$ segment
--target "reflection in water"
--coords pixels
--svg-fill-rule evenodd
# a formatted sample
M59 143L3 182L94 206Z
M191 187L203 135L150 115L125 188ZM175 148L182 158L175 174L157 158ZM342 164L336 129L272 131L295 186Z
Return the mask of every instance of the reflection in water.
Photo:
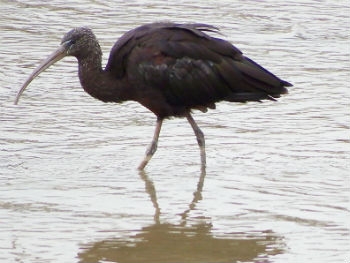
M196 204L201 198L201 192L203 188L206 171L202 170L198 184L192 201L189 205L189 209L185 210L181 215L182 220L180 225L160 222L160 209L157 200L155 188L153 183L144 171L140 172L140 177L145 183L145 188L150 197L155 209L154 224L142 228L137 234L122 238L107 239L89 244L83 247L84 250L79 255L80 262L89 263L102 261L115 262L228 262L262 260L269 263L268 256L283 253L281 237L277 236L270 231L243 233L236 233L218 237L212 234L212 223L202 222L189 226L186 225L188 214L195 208Z
M155 224L143 228L140 233L123 240L118 238L105 240L94 243L91 247L79 255L81 262L89 263L96 262L103 260L110 262L223 262L252 261L255 259L277 254L283 251L277 248L271 249L279 238L268 233L264 236L260 232L260 236L246 235L242 234L232 235L228 238L222 238L214 237L211 233L211 224L202 223L191 227L183 227L171 224L159 224ZM263 262L269 262L267 258Z

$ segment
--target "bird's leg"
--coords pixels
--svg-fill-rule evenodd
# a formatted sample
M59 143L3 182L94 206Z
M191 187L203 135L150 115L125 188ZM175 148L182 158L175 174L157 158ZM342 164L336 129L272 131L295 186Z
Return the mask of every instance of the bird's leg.
M148 148L147 149L146 154L143 160L138 167L139 170L143 170L156 151L157 149L158 140L162 124L163 120L163 119L158 118L156 124L156 126L152 141Z
M203 132L200 129L189 112L188 114L187 112L186 117L192 128L196 136L198 144L200 149L200 153L201 159L202 170L204 170L206 166L206 159L205 144L205 140Z

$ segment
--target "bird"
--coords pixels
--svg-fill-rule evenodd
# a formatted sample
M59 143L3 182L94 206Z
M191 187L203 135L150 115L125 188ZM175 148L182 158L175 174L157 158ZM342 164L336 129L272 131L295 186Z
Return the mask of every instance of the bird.
M274 100L287 93L291 83L281 79L246 56L236 47L228 41L215 36L220 34L219 28L209 24L197 23L155 22L141 25L127 32L116 41L111 50L106 66L102 68L102 52L98 40L90 28L86 27L80 27L74 28L64 35L59 47L38 66L27 79L18 92L14 102L17 104L21 95L34 78L49 67L66 56L74 56L78 62L78 74L82 88L91 96L104 102L120 103L126 101L136 101L156 115L156 124L152 140L138 168L142 171L149 162L157 149L158 141L163 121L175 117L186 118L194 131L200 151L201 167L205 169L206 165L205 139L204 134L192 117L193 110L199 110L206 113L208 109L215 109L217 102L223 101L244 103L250 101Z

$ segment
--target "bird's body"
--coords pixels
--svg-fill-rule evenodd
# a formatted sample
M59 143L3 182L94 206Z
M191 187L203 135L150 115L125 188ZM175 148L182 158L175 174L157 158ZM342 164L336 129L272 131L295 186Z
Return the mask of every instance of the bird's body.
M130 100L137 101L154 113L157 117L157 127L151 146L147 152L145 159L139 168L143 169L155 151L161 126L163 119L170 117L187 117L195 132L201 149L202 165L205 160L204 137L189 112L194 109L205 111L209 108L215 108L215 103L223 100L235 102L258 101L265 99L274 99L287 92L286 86L292 85L280 79L253 61L243 55L241 51L228 42L208 35L204 31L217 32L217 28L203 24L152 23L144 25L125 33L115 44L112 49L105 70L101 67L102 54L101 49L95 36L89 28L76 28L67 33L62 40L61 47L37 68L24 84L17 97L16 102L30 81L55 62L67 55L75 56L78 60L79 66L79 76L83 89L92 96L105 102L120 102Z

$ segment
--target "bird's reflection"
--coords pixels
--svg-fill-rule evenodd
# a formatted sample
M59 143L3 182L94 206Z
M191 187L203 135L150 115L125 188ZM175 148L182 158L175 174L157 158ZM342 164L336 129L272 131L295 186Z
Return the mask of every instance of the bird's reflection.
M80 262L88 263L105 262L164 262L184 262L188 263L193 262L235 262L258 261L269 262L269 256L278 254L283 252L283 245L282 238L269 231L230 234L229 236L216 237L212 232L212 224L207 222L202 222L195 224L187 225L187 218L191 211L195 209L196 204L202 199L201 193L203 188L206 171L202 169L196 190L187 210L180 214L181 218L181 224L161 223L160 218L161 213L157 198L156 191L153 183L144 171L140 171L140 177L145 183L145 187L146 191L149 195L155 209L154 220L154 224L142 228L138 233L125 238L120 238L108 239L88 244L79 255Z

